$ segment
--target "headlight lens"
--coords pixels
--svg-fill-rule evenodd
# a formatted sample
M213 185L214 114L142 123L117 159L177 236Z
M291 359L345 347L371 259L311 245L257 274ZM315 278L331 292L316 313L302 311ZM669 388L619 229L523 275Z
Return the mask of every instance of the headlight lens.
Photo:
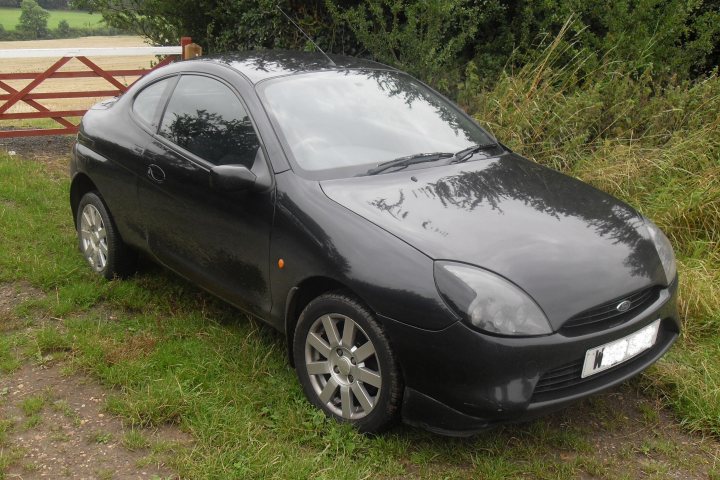
M647 227L651 238L654 243L664 269L667 283L670 284L674 279L677 273L677 270L675 258L672 246L668 238L653 222L646 218L644 218Z
M487 332L505 335L541 335L553 333L549 323L543 312L529 296L517 287L500 276L479 268L463 264L442 261L435 263L434 272L436 284L440 293L449 305L460 314L463 319L477 328Z

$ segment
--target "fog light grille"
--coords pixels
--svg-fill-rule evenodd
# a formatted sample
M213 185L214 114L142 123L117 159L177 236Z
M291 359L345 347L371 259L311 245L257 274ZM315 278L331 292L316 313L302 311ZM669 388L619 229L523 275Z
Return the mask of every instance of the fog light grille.
M581 377L583 360L578 361L567 364L553 370L546 372L538 382L533 395L537 395L564 389L565 388L574 386L582 381Z

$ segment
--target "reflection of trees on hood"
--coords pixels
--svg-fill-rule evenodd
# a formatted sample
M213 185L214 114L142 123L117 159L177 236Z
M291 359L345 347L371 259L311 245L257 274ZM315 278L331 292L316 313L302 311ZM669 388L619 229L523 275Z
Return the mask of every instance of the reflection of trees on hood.
M655 272L649 270L650 266L643 260L655 256L655 247L651 239L643 234L644 222L634 210L608 195L598 194L587 184L515 156L506 156L477 169L443 177L409 190L400 189L398 201L378 198L369 203L379 210L383 210L402 222L410 213L404 205L408 197L423 197L437 200L445 207L454 207L461 210L471 211L482 205L486 205L499 214L503 214L503 201L519 201L537 211L560 220L564 217L576 217L582 220L600 236L609 239L616 244L625 244L632 252L625 262L635 276L652 276ZM432 224L432 218L420 222L423 227ZM423 213L412 211L415 216Z
M185 114L177 115L165 131L171 141L209 161L218 164L227 164L232 163L243 164L251 168L254 157L242 154L248 152L254 154L258 146L257 138L248 117L241 119L226 120L220 115L203 110L197 110L195 115Z

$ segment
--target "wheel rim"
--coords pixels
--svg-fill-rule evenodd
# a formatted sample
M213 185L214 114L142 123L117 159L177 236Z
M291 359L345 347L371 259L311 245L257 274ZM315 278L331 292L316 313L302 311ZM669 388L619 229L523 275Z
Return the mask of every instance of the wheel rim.
M305 360L310 382L318 398L332 413L348 420L355 420L363 417L370 413L377 403L382 388L382 376L375 348L370 339L362 328L349 317L339 314L327 314L317 319L310 328L305 343Z
M98 209L93 204L88 204L82 209L80 220L80 233L81 249L86 259L93 269L98 272L102 271L107 264L108 251L107 236L102 217Z

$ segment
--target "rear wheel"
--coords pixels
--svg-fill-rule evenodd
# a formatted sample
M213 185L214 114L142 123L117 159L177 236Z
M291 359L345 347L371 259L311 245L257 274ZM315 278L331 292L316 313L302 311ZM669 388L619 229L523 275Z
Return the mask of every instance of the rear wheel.
M354 297L340 293L331 293L322 295L309 303L300 316L294 337L294 357L297 373L306 395L311 402L335 419L355 425L361 432L375 433L385 430L396 421L401 400L402 384L395 359L387 338L381 326L370 311Z
M88 192L80 200L77 211L76 222L80 250L88 263L94 271L108 279L130 275L135 270L137 259L137 254L121 240L111 216L101 197L95 192Z

